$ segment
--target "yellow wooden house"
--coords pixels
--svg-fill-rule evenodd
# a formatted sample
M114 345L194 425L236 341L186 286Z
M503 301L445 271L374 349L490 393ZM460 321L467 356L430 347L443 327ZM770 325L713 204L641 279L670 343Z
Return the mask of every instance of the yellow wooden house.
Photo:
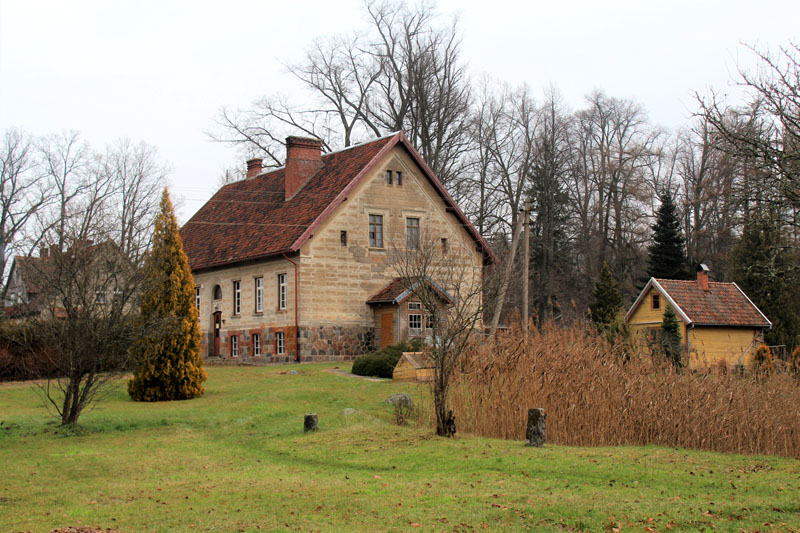
M700 265L696 280L688 281L651 278L626 314L626 320L633 330L642 332L652 339L660 329L665 308L670 305L681 323L680 331L684 347L689 355L688 364L690 368L705 368L725 361L729 366L750 364L756 349L763 341L763 332L773 325L736 283L709 282L708 269L705 265Z

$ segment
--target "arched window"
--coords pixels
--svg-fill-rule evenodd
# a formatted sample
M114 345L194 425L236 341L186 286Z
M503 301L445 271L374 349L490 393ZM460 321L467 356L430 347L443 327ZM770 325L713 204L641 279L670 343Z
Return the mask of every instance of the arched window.
M218 300L222 298L222 291L220 285L215 285L213 291L213 299Z

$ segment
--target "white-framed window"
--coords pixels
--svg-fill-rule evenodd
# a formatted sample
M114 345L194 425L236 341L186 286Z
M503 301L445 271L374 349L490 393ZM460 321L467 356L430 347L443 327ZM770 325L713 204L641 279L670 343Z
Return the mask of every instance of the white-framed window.
M407 250L415 250L419 249L420 225L420 218L406 218L407 240Z
M196 287L195 290L195 301L196 307L199 311L200 308L201 302L201 291L200 287Z
M383 248L383 216L370 214L369 217L369 246L375 248Z
M101 290L97 290L95 293L95 303L98 304L105 304L106 302L106 298L105 291Z
M253 352L253 356L262 356L261 335L257 333L252 334Z
M259 313L263 311L263 277L256 277L255 280L255 312Z
M421 310L423 305L419 302L409 302L408 305L408 309L411 310Z
M285 355L285 334L282 330L275 333L275 349L276 355Z
M232 357L239 357L239 337L236 335L234 335L230 337L231 349L231 353Z
M408 314L409 326L409 334L413 336L420 336L422 333L422 314Z
M237 281L233 281L233 315L241 315L241 281Z
M287 307L287 292L288 288L287 283L287 273L282 273L277 275L278 301L278 310L285 310Z

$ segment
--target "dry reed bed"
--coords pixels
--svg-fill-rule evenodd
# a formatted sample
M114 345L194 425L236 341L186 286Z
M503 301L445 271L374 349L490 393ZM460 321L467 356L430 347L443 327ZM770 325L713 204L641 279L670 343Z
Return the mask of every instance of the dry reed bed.
M641 445L650 444L750 454L770 454L800 458L800 389L797 378L783 372L765 376L676 372L668 365L656 364L651 356L625 346L612 346L580 326L565 329L548 326L525 339L518 331L500 336L496 344L487 343L474 347L465 357L451 389L450 403L457 416L460 431L486 436L510 439L523 439L528 407L543 407L547 415L547 442L568 445ZM623 353L634 354L624 362Z

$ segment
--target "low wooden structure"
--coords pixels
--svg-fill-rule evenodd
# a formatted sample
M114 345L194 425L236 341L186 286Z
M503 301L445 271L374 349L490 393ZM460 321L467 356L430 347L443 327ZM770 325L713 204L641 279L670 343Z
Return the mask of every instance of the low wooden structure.
M398 381L412 381L421 382L432 381L434 376L434 361L431 356L424 352L404 352L393 370L393 380Z

